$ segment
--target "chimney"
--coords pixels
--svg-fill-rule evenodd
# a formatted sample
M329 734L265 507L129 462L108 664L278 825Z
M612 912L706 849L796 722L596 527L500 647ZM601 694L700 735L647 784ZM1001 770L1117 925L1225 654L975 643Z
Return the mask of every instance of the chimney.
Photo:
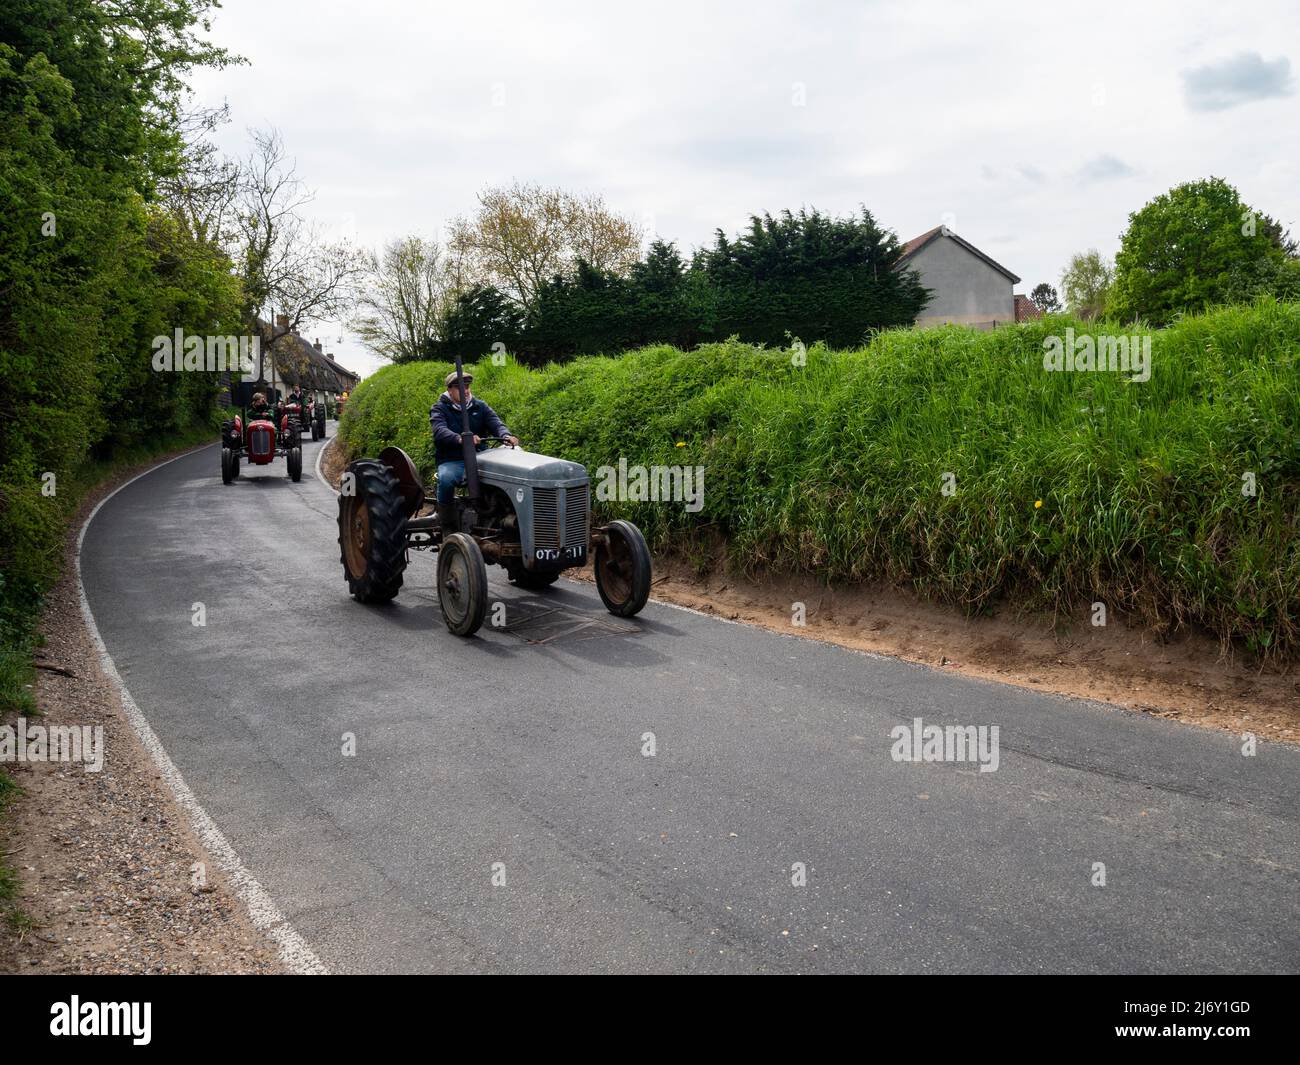
M318 337L313 344L314 348L319 352L323 350L320 339Z
M276 331L279 333L284 333L288 331L289 327L289 317L285 314L278 314L276 317Z

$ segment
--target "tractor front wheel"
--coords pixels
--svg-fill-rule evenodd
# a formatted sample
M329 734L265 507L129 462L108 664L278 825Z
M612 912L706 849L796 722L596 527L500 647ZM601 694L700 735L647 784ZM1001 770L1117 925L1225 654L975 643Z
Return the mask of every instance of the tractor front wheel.
M623 520L617 520L602 528L603 540L597 543L594 554L594 571L599 594L608 611L619 617L630 617L638 613L647 602L651 583L651 558L643 535L635 525Z
M458 636L470 636L480 628L484 619L488 595L486 568L480 548L473 538L463 533L454 533L444 538L439 548L437 568L437 588L442 615L449 631Z
M361 459L349 465L345 482L349 491L339 496L339 540L342 562L351 595L363 603L381 603L390 601L399 593L406 564L406 511L397 480L385 464L371 459Z
M221 473L223 484L229 485L233 479L232 465L233 453L231 449L227 447L223 447L221 453Z
M295 446L288 451L287 458L288 473L293 482L300 482L302 473L302 453L300 447Z

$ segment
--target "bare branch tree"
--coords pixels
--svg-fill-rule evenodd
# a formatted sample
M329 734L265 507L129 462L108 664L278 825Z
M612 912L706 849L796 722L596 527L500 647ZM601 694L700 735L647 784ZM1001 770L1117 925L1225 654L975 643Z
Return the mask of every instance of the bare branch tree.
M516 182L513 186L487 189L479 195L479 208L473 219L459 218L453 222L448 246L454 257L463 260L469 280L496 286L525 310L530 309L541 286L555 275L570 273L579 257L602 269L623 272L639 257L641 233L636 223L609 210L599 195L574 195L563 190Z
M160 192L174 215L181 220L195 242L227 248L231 242L234 206L240 187L240 172L238 164L222 155L210 137L213 130L229 121L228 105L217 108L197 108L182 115L178 124L183 140L179 170L173 175L164 177L160 182Z
M245 291L245 312L250 328L256 331L258 319L268 323L265 341L274 353L281 338L305 323L346 320L355 302L355 287L364 272L364 259L346 242L326 240L315 223L307 221L300 212L314 197L302 184L276 130L253 131L254 147L241 167L232 259L237 263Z
M457 290L458 276L455 264L435 241L413 236L390 242L379 256L372 253L366 259L367 277L358 301L360 312L350 325L365 344L382 357L399 363L425 357L430 342L437 338L439 323Z

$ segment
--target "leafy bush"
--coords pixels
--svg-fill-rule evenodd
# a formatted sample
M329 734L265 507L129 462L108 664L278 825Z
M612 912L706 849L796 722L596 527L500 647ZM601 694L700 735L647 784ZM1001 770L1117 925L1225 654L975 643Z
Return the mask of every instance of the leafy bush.
M184 74L196 65L222 66L230 57L195 36L211 4L206 0L126 0L110 6L89 0L25 0L0 7L0 552L0 711L30 709L31 655L42 596L57 576L67 522L92 476L116 460L175 447L213 426L216 378L213 374L152 372L152 338L181 326L189 334L231 334L241 297L230 263L211 240L200 239L158 193L159 182L179 167L183 141L178 126Z
M899 582L972 613L1004 601L1065 612L1099 600L1162 628L1191 622L1268 654L1294 656L1300 645L1300 305L1263 300L1252 306L1219 310L1154 333L1151 379L1138 384L1117 373L1050 373L1043 370L1043 339L1064 332L1119 333L1126 327L1054 317L986 333L956 326L880 333L865 349L810 348L805 366L795 366L790 353L731 341L684 351L662 345L535 370L484 360L475 367L476 393L493 404L530 449L599 465L703 465L706 505L695 515L678 505L622 502L602 505L601 514L636 520L659 549L721 536L733 564L758 573L770 569L815 572L830 580ZM447 365L427 363L385 368L356 388L344 417L340 437L352 456L399 444L432 476L428 409L440 392ZM1243 475L1255 474L1258 495L1243 495ZM940 493L945 472L955 475L956 494Z
M1176 315L1257 293L1286 297L1296 273L1285 264L1296 249L1277 222L1246 207L1235 188L1219 177L1178 185L1131 214L1116 257L1114 283L1108 297L1106 313L1122 321L1140 318L1163 326Z

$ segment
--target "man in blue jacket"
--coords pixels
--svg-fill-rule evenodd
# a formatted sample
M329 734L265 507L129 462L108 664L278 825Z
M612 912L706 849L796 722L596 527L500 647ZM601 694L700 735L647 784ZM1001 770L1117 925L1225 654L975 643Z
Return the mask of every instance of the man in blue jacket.
M457 375L453 370L445 379L445 391L430 410L430 421L435 443L435 458L437 465L437 499L440 524L449 528L450 507L456 485L464 482L466 474L461 440L462 424L462 399L457 382ZM470 428L477 451L487 448L486 437L498 438L513 447L519 446L519 442L487 403L473 396L469 386L473 375L466 371L462 375L466 386L464 402L468 404Z

